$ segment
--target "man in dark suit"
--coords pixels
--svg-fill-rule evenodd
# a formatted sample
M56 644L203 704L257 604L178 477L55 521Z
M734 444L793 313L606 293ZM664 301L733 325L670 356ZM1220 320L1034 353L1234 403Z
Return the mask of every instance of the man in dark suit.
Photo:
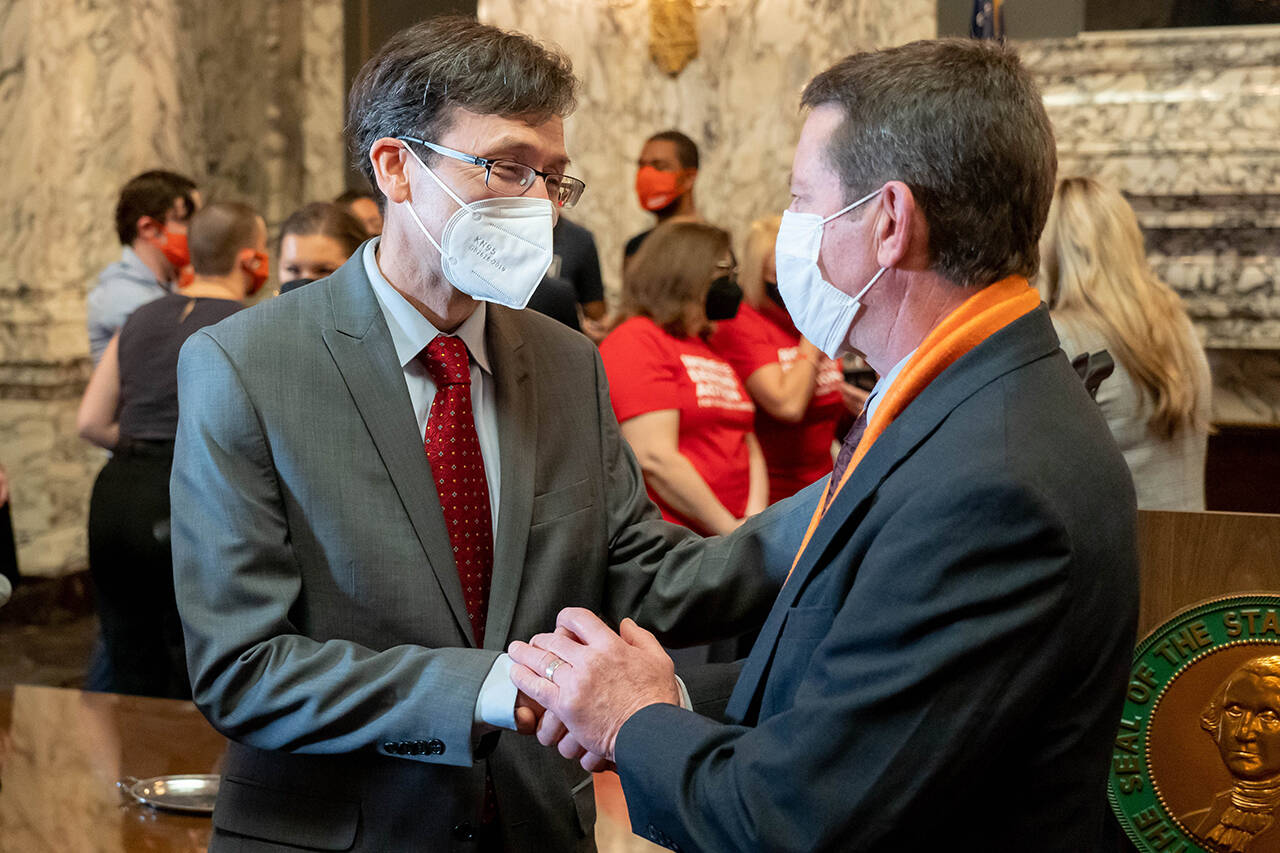
M735 540L704 548L692 534L661 521L613 417L598 352L588 339L523 306L549 264L555 211L574 204L583 186L568 175L561 118L572 107L574 82L567 60L524 37L463 19L434 18L392 38L359 75L350 98L351 136L358 161L384 197L385 228L335 274L199 333L182 349L180 415L172 485L174 569L195 700L214 726L231 739L213 819L212 850L593 850L594 798L589 776L577 764L501 729L531 731L539 709L517 699L502 649L512 637L530 636L569 604L589 606L615 619L632 614L678 644L732 635L763 619L781 580L759 570L797 544L760 536L749 522Z
M1037 242L1050 202L1056 165L1051 129L1034 84L1012 51L987 43L939 40L849 57L811 81L803 98L810 111L795 152L791 203L777 241L779 288L802 333L829 354L861 352L881 377L830 478L797 496L812 509L811 525L720 722L677 707L669 661L651 634L625 620L618 635L585 609L562 612L556 631L510 647L515 683L547 708L538 737L554 741L566 726L593 766L616 761L635 831L678 851L1097 850L1106 812L1105 777L1132 650L1137 604L1134 492L1127 470L1102 418L1060 349L1046 311L1026 281L1038 267Z

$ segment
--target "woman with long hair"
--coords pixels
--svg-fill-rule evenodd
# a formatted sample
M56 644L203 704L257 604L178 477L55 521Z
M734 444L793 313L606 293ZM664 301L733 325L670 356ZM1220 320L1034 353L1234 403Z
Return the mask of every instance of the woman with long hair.
M688 221L658 225L625 267L623 295L623 320L601 344L601 355L609 381L611 398L622 433L639 460L649 492L666 518L708 535L730 532L746 517L766 507L768 486L763 457L752 430L755 408L732 367L705 343L714 321L736 310L741 293L737 288L729 234L712 226Z
M1207 360L1180 297L1154 274L1145 254L1143 239L1134 211L1117 190L1093 178L1070 177L1059 180L1041 241L1041 268L1036 280L1068 357L1107 349L1115 361L1115 373L1099 387L1097 400L1133 474L1140 509L1204 510L1204 472L1211 403L1211 380Z

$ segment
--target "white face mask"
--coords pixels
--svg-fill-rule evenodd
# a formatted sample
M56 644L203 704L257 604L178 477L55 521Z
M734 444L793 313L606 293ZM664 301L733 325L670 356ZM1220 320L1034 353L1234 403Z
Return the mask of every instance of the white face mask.
M854 209L879 194L881 190L876 190L826 218L816 214L785 211L775 244L777 281L780 294L793 321L800 332L830 358L836 358L845 348L850 327L861 306L860 299L887 270L883 266L857 296L851 297L822 278L818 263L823 231L826 223Z
M551 264L554 217L552 203L546 198L502 197L483 199L469 204L463 201L429 168L414 151L405 147L435 181L460 207L446 223L440 243L434 239L423 224L411 203L406 203L410 214L424 235L440 253L444 276L458 290L476 299L495 303L516 309L524 309Z

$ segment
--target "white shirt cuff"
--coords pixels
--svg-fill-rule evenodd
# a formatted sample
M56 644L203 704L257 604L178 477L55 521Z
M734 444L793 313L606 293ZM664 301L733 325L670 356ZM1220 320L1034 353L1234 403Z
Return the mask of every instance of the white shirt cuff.
M510 730L516 730L514 713L518 690L511 680L509 673L513 663L509 655L503 653L496 658L488 674L480 687L474 714L474 723L478 726L488 726Z
M681 695L681 707L689 711L694 711L691 699L686 686L682 679L677 675L675 676Z

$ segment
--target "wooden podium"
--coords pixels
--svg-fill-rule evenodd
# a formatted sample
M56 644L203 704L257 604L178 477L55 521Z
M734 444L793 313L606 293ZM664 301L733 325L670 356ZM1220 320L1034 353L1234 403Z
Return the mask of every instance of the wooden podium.
M1254 592L1280 593L1280 515L1210 512L1140 511L1138 527L1141 597L1138 640L1185 607L1222 596Z
M1193 605L1230 595L1253 593L1280 594L1280 515L1216 512L1139 511L1138 523L1140 579L1140 608L1137 638L1138 642L1178 612ZM1128 853L1136 851L1114 820L1110 825L1115 846L1105 849Z

